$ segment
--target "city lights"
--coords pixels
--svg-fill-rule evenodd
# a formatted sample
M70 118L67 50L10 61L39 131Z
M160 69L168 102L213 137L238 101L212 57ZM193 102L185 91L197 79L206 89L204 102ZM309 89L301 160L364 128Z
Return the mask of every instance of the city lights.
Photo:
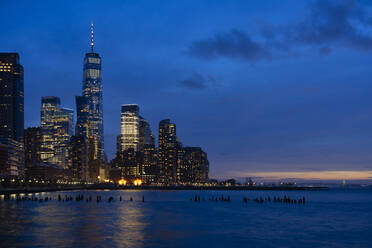
M135 179L133 182L134 185L137 186L141 186L142 184L142 180L140 179Z
M123 179L122 179L118 181L118 184L121 185L126 185L127 183L127 181Z

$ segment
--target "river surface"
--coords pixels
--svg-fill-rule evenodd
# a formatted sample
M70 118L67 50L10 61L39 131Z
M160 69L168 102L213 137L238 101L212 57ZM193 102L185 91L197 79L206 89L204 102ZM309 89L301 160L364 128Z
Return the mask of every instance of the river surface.
M372 189L332 189L328 191L154 191L118 190L100 191L96 190L53 192L24 195L26 197L53 198L47 202L6 200L0 195L0 247L175 247L372 247ZM306 204L273 203L273 197L284 197L284 195L296 200L306 196ZM223 201L208 201L213 196L222 196L231 196L231 202ZM272 202L256 203L251 199L270 196ZM58 201L58 194L62 197L73 196L73 201ZM84 201L76 201L75 197L80 194L84 195ZM96 199L99 194L103 200L97 204ZM200 202L194 202L195 195L200 196ZM92 201L86 202L86 196L92 196ZM248 203L244 203L243 197L250 199ZM114 201L108 202L109 197L113 197Z

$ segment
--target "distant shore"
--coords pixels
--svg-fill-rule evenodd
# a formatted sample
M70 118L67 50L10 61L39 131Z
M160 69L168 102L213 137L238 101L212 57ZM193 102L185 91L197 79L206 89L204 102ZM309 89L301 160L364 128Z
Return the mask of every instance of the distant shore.
M42 192L66 191L81 190L160 190L164 191L185 190L244 190L248 191L263 190L288 191L319 191L328 190L328 187L322 186L316 186L312 187L308 186L154 186L150 185L136 186L120 186L114 185L95 184L91 185L65 185L28 187L6 188L0 188L0 195L9 194L35 193Z

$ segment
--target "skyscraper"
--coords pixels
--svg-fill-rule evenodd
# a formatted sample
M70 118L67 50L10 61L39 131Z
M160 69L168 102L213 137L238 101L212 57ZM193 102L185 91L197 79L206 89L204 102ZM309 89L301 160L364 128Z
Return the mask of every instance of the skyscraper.
M73 110L64 108L61 108L54 117L54 152L53 163L58 165L65 169L69 167L68 162L68 147L70 138L73 134Z
M19 61L19 55L16 53L0 53L0 137L1 151L2 155L0 157L0 176L19 176L23 175L24 161L23 138L24 136L24 79L23 68Z
M60 110L60 100L58 97L51 96L47 97L42 97L41 102L40 125L41 123L41 161L44 163L50 163L54 155L54 117L56 113Z
M44 163L59 165L63 168L68 168L68 146L69 140L73 133L73 111L65 108L61 108L60 103L60 98L53 96L48 97L42 97L41 116L41 161Z
M139 113L139 108L137 104L126 104L121 106L121 151L124 151L131 148L136 152L139 151L139 124L140 120Z
M169 119L166 119L159 122L159 134L158 157L158 162L159 168L160 180L165 183L172 183L176 181L177 153L177 145L176 126L173 122L172 124Z
M90 160L97 160L104 161L104 140L103 117L103 95L101 77L101 59L98 53L94 53L93 24L91 24L91 51L85 54L83 72L83 97L87 100L82 100L81 98L77 99L77 107L79 104L78 113L79 111L78 120L80 131L82 132L84 125L87 129L87 139ZM81 111L86 108L87 104L88 115L81 115ZM85 120L86 116L88 120Z
M19 61L19 55L16 53L0 53L0 99L1 103L0 108L0 137L9 138L19 142L22 142L24 130L24 81L23 68Z

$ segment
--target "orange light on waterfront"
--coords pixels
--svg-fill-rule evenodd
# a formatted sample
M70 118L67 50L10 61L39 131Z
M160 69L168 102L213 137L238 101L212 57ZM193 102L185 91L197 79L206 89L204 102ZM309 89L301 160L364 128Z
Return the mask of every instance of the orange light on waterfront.
M135 179L133 182L133 183L135 186L139 186L142 185L142 180L140 179Z
M127 183L127 181L123 179L122 179L118 181L119 185L126 185Z

